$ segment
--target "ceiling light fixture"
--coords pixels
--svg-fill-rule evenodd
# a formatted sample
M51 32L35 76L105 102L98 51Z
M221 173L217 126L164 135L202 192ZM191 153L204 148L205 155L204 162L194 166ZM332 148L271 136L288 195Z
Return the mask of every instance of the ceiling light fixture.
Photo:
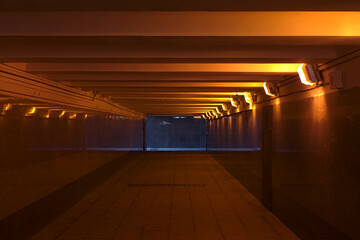
M254 100L252 94L253 93L247 92L244 94L245 100L246 102L250 104L253 104Z
M264 82L263 86L266 94L270 96L277 96L279 91L278 92L278 88L276 82Z
M310 64L301 64L298 68L298 74L301 81L304 85L313 86L317 84L320 80L320 75L315 66Z
M36 109L35 107L32 107L27 114L31 114L35 113Z
M218 114L216 110L218 109L214 110L213 109L212 113L214 117L218 117Z
M235 97L231 97L230 100L232 106L236 108L240 105L240 101L237 95Z
M222 104L221 106L223 110L224 111L228 111L229 109L229 108L228 104Z
M73 115L69 116L69 119L75 119L77 115L75 112Z
M3 109L4 109L4 111L10 110L9 109L13 106L10 104L6 104Z

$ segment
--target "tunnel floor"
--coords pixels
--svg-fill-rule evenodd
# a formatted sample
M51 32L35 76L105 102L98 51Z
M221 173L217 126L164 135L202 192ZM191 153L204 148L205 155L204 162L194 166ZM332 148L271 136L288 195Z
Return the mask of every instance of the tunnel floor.
M214 159L208 153L154 152L148 152L140 155L85 197L68 211L56 219L31 239L83 240L138 239L238 239L256 239L269 240L282 239L287 240L298 239L282 222L263 206L254 196Z

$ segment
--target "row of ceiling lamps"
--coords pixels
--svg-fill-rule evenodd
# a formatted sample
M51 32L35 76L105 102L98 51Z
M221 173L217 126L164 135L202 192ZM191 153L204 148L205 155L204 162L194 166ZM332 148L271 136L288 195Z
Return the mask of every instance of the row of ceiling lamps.
M24 110L26 110L25 115L23 111L24 116L35 116L35 115L39 117L48 118L50 117L50 114L54 117L71 119L75 119L78 117L85 119L87 118L87 114L82 112L77 113L73 111L67 111L59 109L49 109L46 107L29 107ZM5 115L6 112L10 110L13 106L17 106L16 105L10 104L4 104L1 113L1 115ZM51 112L55 112L52 115Z
M73 119L87 119L88 115L88 114L84 112L71 110L67 111L66 110L53 108L54 109L49 109L49 107L25 107L19 104L4 104L0 110L1 115L5 115L7 111L8 111L13 108L21 106L20 111L15 112L15 114L19 114L19 113L23 116L31 116L43 118L49 118L68 119L72 120ZM100 116L104 118L111 119L128 118L123 116L117 115L109 115L101 114Z
M213 110L206 113L202 115L202 118L209 119L218 118L224 115L229 115L231 106L235 108L244 107L242 103L243 102L240 96L243 96L245 101L249 106L246 110L251 110L253 105L256 100L256 94L249 92L242 92L244 93L239 93L235 96L230 98L230 104L223 104ZM310 86L314 86L318 84L321 78L319 73L317 69L314 65L308 64L301 64L298 69L298 74L300 79L303 84ZM263 85L264 90L267 95L275 97L279 96L279 90L276 82L264 82Z

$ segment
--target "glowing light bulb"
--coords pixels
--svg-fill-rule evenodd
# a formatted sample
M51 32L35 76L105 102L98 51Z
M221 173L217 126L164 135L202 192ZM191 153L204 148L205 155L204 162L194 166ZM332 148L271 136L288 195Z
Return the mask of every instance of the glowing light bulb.
M35 107L30 108L32 109L26 114L31 114L35 113L36 109Z
M5 111L9 110L12 106L11 104L6 104L4 108L4 112Z
M299 77L302 83L305 85L313 86L316 85L318 80L316 78L315 73L311 66L312 65L302 64L297 69Z

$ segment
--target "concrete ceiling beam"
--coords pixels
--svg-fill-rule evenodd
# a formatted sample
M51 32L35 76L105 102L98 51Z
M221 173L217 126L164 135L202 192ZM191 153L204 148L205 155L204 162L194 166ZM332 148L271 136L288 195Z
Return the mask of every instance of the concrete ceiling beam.
M152 72L189 72L224 73L228 72L232 73L236 73L240 72L245 73L254 73L268 75L268 74L291 73L296 73L300 63L154 63L156 64L148 63L29 63L25 65L25 72L38 73L65 72L89 72L87 73L96 72L145 72L143 73Z
M276 62L280 63L297 62L323 62L337 57L334 46L301 46L297 45L289 46L280 46L276 45L264 46L243 46L224 40L212 40L208 38L192 38L183 45L176 37L169 39L168 42L151 43L152 39L141 41L138 43L130 43L126 42L100 39L95 42L78 41L70 38L55 37L56 43L53 37L49 37L38 39L34 42L33 38L9 38L3 37L0 41L0 61L5 62L53 62L62 63L66 62L75 63L84 63L88 62L105 63L227 63ZM206 42L208 41L215 41L212 45ZM181 43L174 44L177 40Z
M109 113L132 117L144 117L141 113L123 107L113 102L91 93L82 91L77 89L30 74L1 64L0 67L0 84L1 82L0 94L13 97L30 100L33 100L50 104L53 104L92 111Z
M286 79L286 76L280 75L259 75L252 73L248 74L244 73L233 73L229 72L225 73L210 73L204 72L188 73L184 72L180 73L176 72L171 73L165 72L147 72L146 74L138 72L117 72L97 73L99 72L85 73L80 72L76 73L49 73L41 74L54 81L69 81L67 82L83 81L88 82L93 81L97 82L106 81L217 81L220 79L226 81L259 81L259 79L262 81L281 81Z
M75 12L1 12L0 17L0 36L245 36L288 36L303 37L317 36L327 37L331 36L360 37L360 13L348 11L324 12L314 11L310 12L300 11L279 11L267 12L263 11L205 12L122 12L81 11ZM314 27L315 24L322 27Z
M90 91L90 90L97 91L98 91L104 94L109 95L117 94L117 92L121 92L128 91L126 92L137 94L135 93L139 91L144 92L159 92L159 91L171 94L171 93L184 92L212 92L216 93L225 92L238 92L255 91L259 90L259 88L239 87L208 87L204 86L206 87L140 87L106 87L108 88L102 87L93 87L89 88L83 87L82 89Z
M147 87L161 87L165 86L169 88L172 87L222 87L245 88L255 88L257 87L262 88L264 83L260 81L258 82L228 82L219 80L218 82L207 82L203 81L197 82L193 81L177 82L179 81L174 82L170 81L166 82L148 82L150 81L142 82L99 82L87 83L71 82L67 82L67 85L75 87L88 87L86 88L103 87L105 88L110 87L134 87L138 88Z

